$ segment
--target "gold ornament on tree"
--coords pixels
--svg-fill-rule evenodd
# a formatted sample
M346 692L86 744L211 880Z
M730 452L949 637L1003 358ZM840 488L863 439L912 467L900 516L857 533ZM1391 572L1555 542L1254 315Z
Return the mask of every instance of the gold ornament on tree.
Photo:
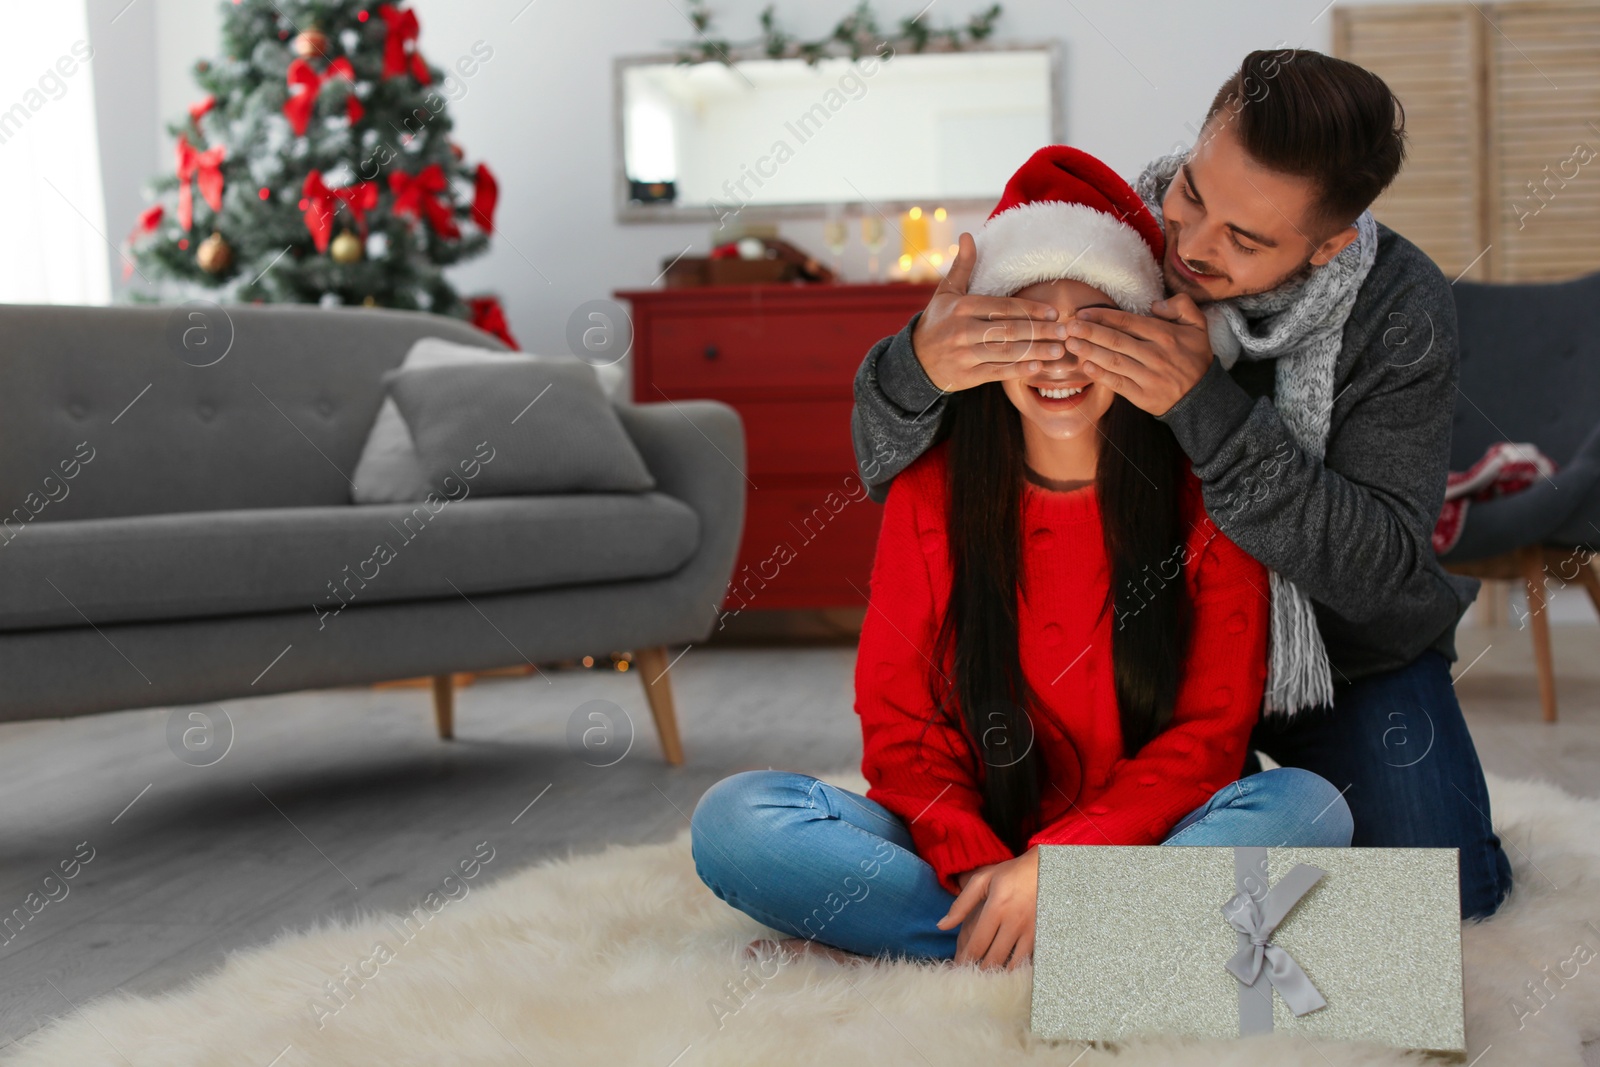
M328 50L329 39L318 27L313 26L296 35L292 42L292 50L296 56L309 60L316 57L324 56Z
M344 231L334 238L330 246L330 253L332 258L336 263L347 264L358 262L363 256L362 241L349 231Z
M214 232L202 241L196 249L196 263L206 272L216 274L226 270L232 262L232 248L219 232Z

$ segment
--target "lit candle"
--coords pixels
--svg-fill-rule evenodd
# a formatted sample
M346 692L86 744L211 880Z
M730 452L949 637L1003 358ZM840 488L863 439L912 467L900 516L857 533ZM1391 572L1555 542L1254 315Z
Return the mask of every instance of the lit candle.
M908 256L916 260L926 253L929 246L929 219L919 206L913 206L903 214L901 221L902 240L902 257Z
M944 207L937 207L933 213L929 236L930 251L928 257L933 266L942 274L950 261L954 256L954 252L948 249L954 243L951 234L952 224Z

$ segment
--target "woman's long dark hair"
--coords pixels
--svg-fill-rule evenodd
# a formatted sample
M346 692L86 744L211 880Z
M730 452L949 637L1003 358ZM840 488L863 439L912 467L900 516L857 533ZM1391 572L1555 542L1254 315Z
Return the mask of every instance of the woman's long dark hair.
M971 750L964 754L983 781L985 820L1017 855L1034 832L1044 780L1031 711L1039 705L1023 676L1019 653L1018 611L1022 542L1021 509L1025 467L1021 416L997 381L955 393L948 400L939 435L948 439L948 543L952 572L950 596L937 638L931 691L942 694L940 714L964 729ZM1124 753L1131 756L1170 722L1188 639L1189 599L1180 564L1186 533L1180 509L1181 452L1167 427L1118 395L1097 426L1102 436L1095 477L1111 579L1102 609L1114 612L1112 655Z

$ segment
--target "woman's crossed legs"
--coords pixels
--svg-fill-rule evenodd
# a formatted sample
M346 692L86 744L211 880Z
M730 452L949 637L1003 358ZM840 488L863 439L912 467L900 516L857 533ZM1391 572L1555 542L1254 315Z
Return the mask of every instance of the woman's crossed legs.
M864 955L950 960L955 956L959 928L940 930L936 925L956 899L940 885L933 868L915 853L911 835L897 815L861 795L796 771L754 770L736 773L714 784L699 800L691 819L691 848L698 875L721 900L786 935ZM1316 774L1295 768L1278 768L1245 777L1224 787L1175 826L1163 845L1347 846L1353 829L1348 808L1338 790Z

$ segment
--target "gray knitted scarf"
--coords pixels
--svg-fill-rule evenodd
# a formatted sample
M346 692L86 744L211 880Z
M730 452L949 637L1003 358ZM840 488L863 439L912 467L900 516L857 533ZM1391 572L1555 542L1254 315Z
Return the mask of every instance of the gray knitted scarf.
M1276 359L1274 405L1298 446L1319 460L1323 457L1330 423L1335 365L1341 347L1343 329L1360 288L1376 257L1377 227L1369 210L1357 218L1358 238L1325 265L1267 292L1220 300L1204 306L1213 352L1227 369L1238 359ZM1264 710L1290 715L1303 708L1333 704L1330 665L1309 597L1274 569L1270 573L1271 609L1271 647ZM1188 152L1177 152L1152 160L1133 185L1159 222L1164 194Z

